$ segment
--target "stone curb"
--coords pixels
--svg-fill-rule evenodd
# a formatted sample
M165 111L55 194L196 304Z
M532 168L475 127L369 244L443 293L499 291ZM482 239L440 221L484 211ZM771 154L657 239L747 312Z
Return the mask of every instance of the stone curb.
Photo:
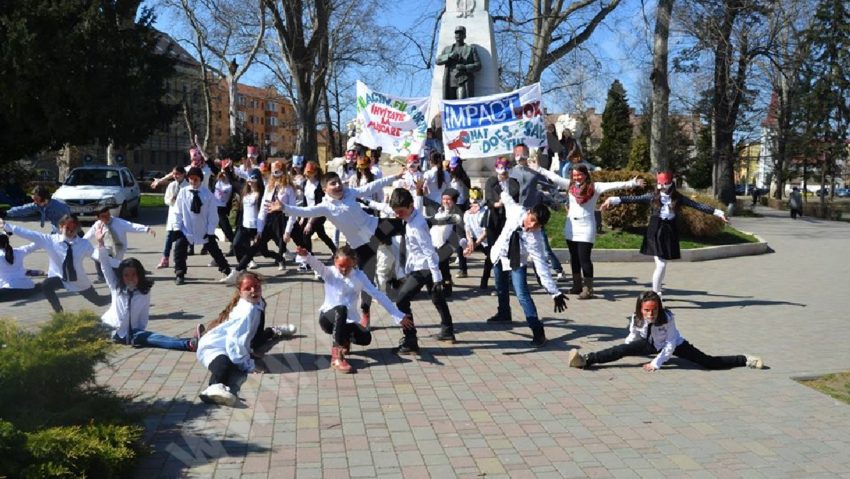
M757 235L747 232L743 232L757 237L758 243L751 243L711 246L695 249L682 249L680 261L693 262L713 260L727 258L765 254L772 251L767 242ZM631 249L594 249L592 253L592 261L597 262L653 262L653 257L641 254L639 250ZM569 251L564 248L553 248L554 253L563 263L569 259Z

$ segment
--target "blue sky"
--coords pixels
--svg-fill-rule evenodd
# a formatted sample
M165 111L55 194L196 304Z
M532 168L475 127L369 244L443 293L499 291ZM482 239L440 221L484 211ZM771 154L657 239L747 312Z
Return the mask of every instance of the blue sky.
M641 79L646 64L649 60L649 44L643 33L646 29L645 20L651 22L655 4L649 3L645 6L648 17L644 18L639 0L625 0L583 46L602 66L600 74L591 78L586 92L587 104L601 110L604 106L607 88L614 79L619 79L625 86L632 106L639 108ZM425 42L429 40L434 21L422 21L423 12L436 12L445 4L444 0L399 0L395 2L385 2L375 21L384 24L390 24L415 34ZM425 70L415 76L394 74L389 67L382 83L369 85L390 94L405 96L426 96L430 89L431 74ZM156 27L178 38L185 38L186 34L179 29L179 21L162 8L156 8L158 15ZM259 86L268 82L269 75L263 66L256 65L241 79L245 83ZM564 111L575 103L560 93L544 99L550 111ZM547 83L551 78L544 77L543 90L547 90ZM352 105L355 94L352 86L351 91ZM491 2L490 10L493 11L495 2Z

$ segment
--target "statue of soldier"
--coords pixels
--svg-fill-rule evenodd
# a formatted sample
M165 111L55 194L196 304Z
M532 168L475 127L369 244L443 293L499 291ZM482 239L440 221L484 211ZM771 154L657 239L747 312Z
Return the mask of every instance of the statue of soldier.
M464 26L458 26L455 30L455 44L446 47L438 57L436 63L438 65L445 65L443 84L443 98L448 100L469 98L475 96L474 83L474 72L481 70L481 63L475 46L465 44L466 30Z

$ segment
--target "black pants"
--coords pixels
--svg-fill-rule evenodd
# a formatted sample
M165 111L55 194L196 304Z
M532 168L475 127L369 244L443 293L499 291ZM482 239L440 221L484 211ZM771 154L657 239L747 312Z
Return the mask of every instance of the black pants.
M182 232L178 230L175 243L175 276L185 276L188 268L186 262L190 245L189 241ZM207 242L204 246L208 253L215 261L219 271L225 274L229 274L231 270L224 255L217 244L217 240L214 235L209 235Z
M674 350L673 355L693 362L707 369L714 370L746 366L746 356L742 355L724 356L709 356L692 345L687 341L685 341ZM631 343L619 345L587 355L587 365L616 361L627 356L644 356L654 354L658 351L646 340L639 340Z
M451 283L450 264L455 247L448 243L444 243L441 247L437 249L439 263L438 264L444 283Z
M352 342L358 345L365 346L370 344L372 340L371 332L363 328L357 323L351 323L347 322L348 311L346 306L339 305L327 311L320 313L319 320L320 327L324 332L333 336L335 346L346 346Z
M268 249L267 245L269 241L274 241L282 245L282 235L277 225L267 223L265 226L260 238L256 243L252 241L256 234L256 229L254 235L250 236L248 249L247 247L236 268L239 271L244 271L257 254L263 253L264 256L273 258L277 263L284 263L284 258L281 253L272 251Z
M225 206L226 207L218 207L218 211L219 221L218 225L222 230L228 242L233 243L234 239L234 233L230 223L229 218L230 208Z
M249 228L241 227L236 230L233 244L233 248L236 259L239 261L244 257L251 245L251 242L256 235L256 228Z
M324 218L320 218L319 221L316 221L311 228L313 232L309 235L304 235L304 242L307 246L303 246L310 252L313 252L312 236L314 234L328 247L332 254L334 254L336 250L336 246L325 230L324 223ZM300 224L302 233L304 228L313 218L302 218L298 223Z
M52 308L56 312L62 312L63 310L56 293L58 289L64 288L64 285L60 277L50 277L41 283L40 287ZM111 304L111 295L100 296L92 286L87 289L79 292L86 300L97 306L105 306Z
M390 244L392 236L400 235L404 234L405 228L403 220L394 218L380 218L375 231L369 242L361 245L355 249L358 256L358 266L364 273L370 281L374 281L377 264L377 251L380 244ZM370 309L372 298L365 291L361 293L361 311L368 313Z
M0 289L0 302L9 302L30 297L41 291L41 284L39 284L34 287L25 289L11 288L6 288Z
M798 214L801 218L803 215L802 209L797 209L793 208L791 209L790 210L791 218L793 219L797 219Z
M570 255L570 263L572 274L576 275L581 274L586 278L593 278L594 274L593 265L591 261L591 255L593 247L593 243L587 242L568 241L567 242Z
M212 374L208 385L220 383L226 385L234 378L244 372L230 360L228 356L224 355L219 355L212 360L208 368ZM268 348L269 343L274 342L274 331L270 328L265 328L265 314L261 314L259 322L257 326L257 331L251 342L251 350L256 351Z
M420 292L423 286L433 287L433 282L430 270L419 270L411 273L406 276L397 294L397 306L403 313L412 315L411 304L412 299ZM444 331L453 332L453 321L447 303L443 294L433 291L431 295L432 302L438 311L441 319L441 326ZM416 337L416 332L415 328L411 330L405 330L405 336L408 336L408 332L412 331L411 336Z

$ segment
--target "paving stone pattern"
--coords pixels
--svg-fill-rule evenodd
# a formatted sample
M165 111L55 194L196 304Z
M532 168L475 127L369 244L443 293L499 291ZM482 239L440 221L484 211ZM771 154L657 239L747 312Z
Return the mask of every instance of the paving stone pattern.
M793 222L782 213L760 208L765 217L732 219L740 229L756 232L769 242L775 254L696 263L673 262L668 269L664 304L673 309L684 338L710 354L759 354L770 369L709 372L677 359L652 374L639 368L646 358L631 358L589 370L567 369L566 358L572 348L590 351L622 342L637 293L650 287L651 263L596 263L598 300L579 301L572 297L566 314L553 314L551 301L541 288L534 289L535 301L547 328L548 345L537 351L527 346L531 334L513 297L513 327L490 327L483 321L495 312L495 297L474 292L483 264L479 255L471 264L470 278L458 280L450 302L460 341L446 346L424 336L437 331L438 313L423 294L413 305L423 348L420 358L397 357L390 352L401 334L377 304L373 312L374 342L369 348L355 348L350 360L358 373L340 376L329 369L330 338L317 327L317 309L323 299L322 283L292 270L280 275L267 259L258 271L270 277L265 287L270 324L293 323L300 329L297 338L279 344L267 359L268 374L249 376L241 388L242 406L233 409L203 405L197 397L210 375L190 353L120 347L109 364L99 369L98 381L138 397L147 410L146 439L154 449L138 466L136 477L272 478L451 477L731 477L850 477L850 407L797 383L794 378L850 369L847 321L850 225L805 218ZM188 336L196 323L212 319L224 306L234 290L215 282L220 276L206 256L191 256L186 286L174 287L171 270L153 270L162 249L162 234L155 239L142 234L130 236L131 253L155 272L150 329L172 335ZM32 328L44 321L50 310L45 300L39 298L0 305L0 312ZM67 310L92 307L83 299L66 293L60 297ZM162 228L165 210L145 210L141 219ZM30 267L47 266L41 251L27 260Z

